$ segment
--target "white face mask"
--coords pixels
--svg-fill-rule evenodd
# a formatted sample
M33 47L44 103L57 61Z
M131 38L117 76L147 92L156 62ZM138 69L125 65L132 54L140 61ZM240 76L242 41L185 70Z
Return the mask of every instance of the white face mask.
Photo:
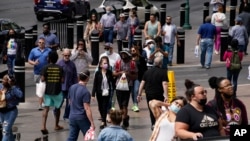
M105 51L106 54L109 55L111 54L109 50Z
M149 46L152 50L155 46L152 42Z
M111 11L106 11L107 14L111 13L109 12Z

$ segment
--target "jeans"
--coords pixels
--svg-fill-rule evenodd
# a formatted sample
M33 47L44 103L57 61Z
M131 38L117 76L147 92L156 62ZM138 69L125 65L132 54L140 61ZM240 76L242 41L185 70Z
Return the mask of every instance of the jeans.
M14 74L14 69L15 63L16 55L7 55L7 60L8 74L9 76L13 76Z
M209 39L208 38L204 39L201 39L200 45L201 51L201 55L200 62L202 66L210 67L211 65L213 50L213 39Z
M12 131L12 127L15 121L18 114L18 112L17 108L16 108L12 110L7 112L0 113L0 123L2 124L3 130L2 132L3 136L2 141L14 141L14 137Z
M115 96L115 91L116 90L112 89L111 90L108 106L107 109L108 113L109 111L115 104L116 96L115 98L116 94Z
M84 136L90 127L90 125L91 125L89 120L87 119L89 118L84 118L81 120L74 120L70 119L69 122L69 135L67 141L77 141L79 134L80 129L83 134L83 136Z
M227 79L234 84L233 85L234 96L236 96L237 86L238 77L240 72L241 71L230 71L228 68L227 71Z
M54 112L53 110L54 114L54 116L57 111L55 110L60 110L60 109L62 106L64 102L64 99L66 99L66 103L64 112L63 119L68 119L69 118L70 108L69 102L68 99L68 91L62 91L63 94L63 98L60 108L54 108Z
M131 48L133 45L134 39L134 35L130 34L128 41L128 46L131 50Z
M137 98L140 84L140 82L137 78L137 80L134 80L134 85L132 86L131 93L132 98L133 102L133 104L138 104Z
M172 63L173 57L174 48L174 44L170 44L168 45L164 44L165 48L164 46L165 49L167 46L168 50L168 62L171 63Z
M114 33L113 28L104 28L103 35L104 33L104 39L105 43L110 42L108 43L113 43L113 35Z
M220 37L221 31L221 27L216 27L216 33L215 44L214 42L215 46L215 50L219 52L220 51L221 41L221 35Z

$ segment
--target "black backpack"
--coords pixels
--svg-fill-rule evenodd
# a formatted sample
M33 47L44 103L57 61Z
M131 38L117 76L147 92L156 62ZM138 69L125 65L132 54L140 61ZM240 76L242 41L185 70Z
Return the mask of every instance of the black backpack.
M237 71L241 69L241 63L240 58L238 52L239 51L232 51L232 56L230 60L230 65L229 69L232 71Z

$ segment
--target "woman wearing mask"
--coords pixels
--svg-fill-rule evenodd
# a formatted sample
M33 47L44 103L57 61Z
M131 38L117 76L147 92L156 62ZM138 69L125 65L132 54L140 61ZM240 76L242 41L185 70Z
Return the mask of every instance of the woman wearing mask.
M225 131L225 132L228 136L230 133L230 125L248 125L248 120L246 108L242 101L233 96L233 87L231 83L227 78L221 77L211 77L208 81L211 88L216 90L215 91L215 97L213 100L209 101L207 105L211 106L218 114L222 120L223 127Z
M159 118L157 118L153 132L149 140L150 141L173 141L175 137L175 131L174 127L175 123L176 115L181 108L185 105L187 104L187 100L182 96L178 96L172 100L169 105L167 109L161 114ZM151 106L153 102L155 105L159 105L160 106L156 108L161 108L160 104L164 102L156 100L151 100L149 103ZM161 105L164 106L165 106L165 104ZM153 113L155 112L153 111L152 111ZM153 110L155 109L150 109Z
M109 100L110 100L112 84L114 84L113 80L112 71L109 69L108 68L110 67L109 62L109 60L107 56L103 56L100 60L99 62L99 66L97 71L95 74L93 87L92 92L92 98L94 101L95 97L97 98L98 106L99 111L102 119L102 122L100 128L101 129L105 128L107 126L106 121L107 114L108 112Z
M74 62L76 66L77 72L78 74L83 71L89 69L89 64L91 64L93 60L93 59L89 53L87 51L86 47L85 40L81 39L80 38L77 44L77 47L71 51L71 55L70 60Z
M177 113L175 127L175 131L177 136L181 139L187 139L198 140L198 138L216 136L226 135L222 126L222 122L218 114L210 107L206 105L207 99L207 92L202 86L198 85L193 82L189 80L185 80L185 85L187 89L185 95L186 93L186 96L189 101L189 103L185 106Z
M14 68L15 60L18 54L19 55L21 55L21 42L17 39L15 30L14 29L10 29L7 35L7 37L4 44L3 55L3 60L6 61L7 61L8 73L9 76L14 76ZM18 56L20 57L22 56Z
M136 64L138 69L138 79L134 80L134 81L131 92L133 103L132 111L133 110L135 112L139 112L138 102L137 100L138 92L140 84L141 81L144 73L147 69L145 58L140 55L142 54L140 54L138 46L133 46L131 49L132 60L135 61Z
M0 84L0 93L3 95L5 95L6 105L5 107L1 107L0 110L0 122L2 126L2 141L14 141L14 137L12 131L12 127L18 115L18 111L17 106L18 105L20 100L23 96L23 92L17 87L15 85L15 78L11 76L7 75L5 75L2 80L2 84Z
M129 25L130 29L129 44L128 44L129 46L127 47L131 48L134 41L134 35L135 31L139 28L140 22L136 14L136 11L132 10L131 9L130 15L127 20L127 24Z

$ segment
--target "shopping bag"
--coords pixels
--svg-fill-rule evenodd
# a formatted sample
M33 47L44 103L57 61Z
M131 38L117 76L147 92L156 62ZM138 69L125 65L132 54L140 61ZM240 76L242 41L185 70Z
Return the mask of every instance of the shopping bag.
M127 79L125 73L123 73L118 82L116 88L116 90L125 91L129 91L129 88Z
M0 90L0 108L5 108L6 106L5 92L5 91Z
M39 83L36 83L36 95L41 98L42 97L44 96L46 84L44 81L43 83L40 79Z
M195 56L195 57L199 57L199 46L197 45L196 44L194 52Z
M93 128L91 126L90 128L86 133L84 137L84 141L89 141L94 140L95 134L95 132Z

